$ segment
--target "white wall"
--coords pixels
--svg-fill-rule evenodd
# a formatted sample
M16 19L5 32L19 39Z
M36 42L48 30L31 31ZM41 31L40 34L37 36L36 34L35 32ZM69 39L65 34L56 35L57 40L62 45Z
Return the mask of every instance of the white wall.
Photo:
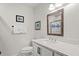
M12 55L16 54L19 50L25 46L29 46L30 44L30 42L33 37L33 27L34 29L33 24L33 18L34 20L33 15L33 8L30 6L26 4L0 4L0 51L2 51L2 55ZM13 35L11 32L12 28L11 27L13 24L14 26L17 25L16 20L16 15L23 15L24 17L24 22L23 26L24 26L26 30L26 34L17 34Z
M35 34L34 38L52 38L62 41L69 43L75 44L79 44L79 26L78 28L79 22L79 4L71 4L65 7L64 10L64 36L62 37L63 36L59 36L47 35L47 18L46 17L49 12L48 8L49 6L49 4L45 4L41 5L36 7L38 8L35 8L35 18L36 16L35 20L36 18L35 22L36 21L40 20L41 22L41 30L36 31L35 29Z

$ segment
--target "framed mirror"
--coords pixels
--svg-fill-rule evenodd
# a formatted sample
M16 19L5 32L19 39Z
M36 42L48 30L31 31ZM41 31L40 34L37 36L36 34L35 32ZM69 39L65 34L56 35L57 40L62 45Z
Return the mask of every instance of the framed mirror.
M61 10L58 10L54 12L47 15L47 33L48 35L52 35L63 36L63 29L64 31L63 27L64 27L63 23L64 17L63 19L64 14L63 13L63 9L59 9Z

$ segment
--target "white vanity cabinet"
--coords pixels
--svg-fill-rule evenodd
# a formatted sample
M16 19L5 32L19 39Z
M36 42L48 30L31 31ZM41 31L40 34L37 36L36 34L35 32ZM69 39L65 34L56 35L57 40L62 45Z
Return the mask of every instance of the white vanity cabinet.
M35 56L67 56L61 53L53 50L51 50L49 49L44 46L42 46L34 42L32 43L33 45L34 50L33 48L34 57Z
M35 43L33 43L33 47L34 49L33 50L34 56L52 56L52 51L51 51L48 49Z
M79 46L77 45L75 45L63 42L59 41L54 42L46 39L47 40L43 40L41 39L39 40L34 40L32 41L33 45L34 51L33 51L35 56L79 56Z

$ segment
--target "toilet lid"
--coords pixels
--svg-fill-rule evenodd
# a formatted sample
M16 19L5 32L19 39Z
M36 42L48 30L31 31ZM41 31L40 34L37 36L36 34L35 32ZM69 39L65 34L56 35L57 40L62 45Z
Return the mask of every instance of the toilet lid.
M21 50L32 50L34 48L32 47L25 47Z

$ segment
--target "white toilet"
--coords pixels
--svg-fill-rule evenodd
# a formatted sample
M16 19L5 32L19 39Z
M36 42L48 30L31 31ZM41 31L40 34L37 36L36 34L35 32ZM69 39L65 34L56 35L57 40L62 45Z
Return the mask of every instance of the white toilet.
M18 56L33 56L33 47L25 47L20 51L19 52L17 55Z

